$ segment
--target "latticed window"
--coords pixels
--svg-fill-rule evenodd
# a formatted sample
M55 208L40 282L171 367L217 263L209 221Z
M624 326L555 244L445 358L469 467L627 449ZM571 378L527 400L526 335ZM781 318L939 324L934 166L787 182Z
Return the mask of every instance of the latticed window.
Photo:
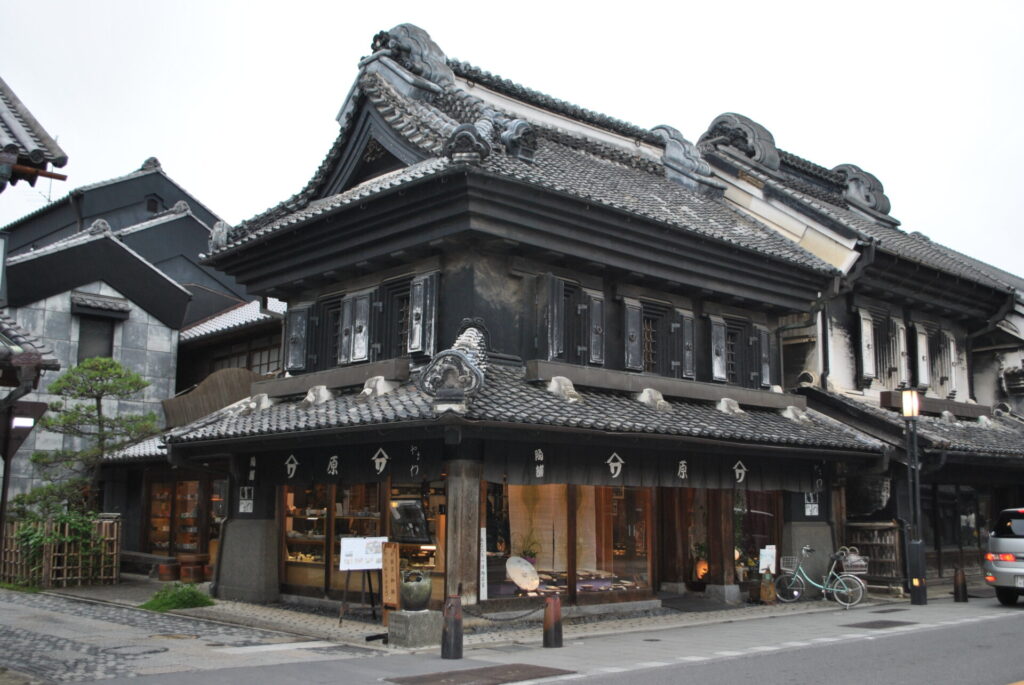
M658 319L650 315L643 316L642 341L643 371L655 373L658 371Z
M740 330L731 327L726 330L725 350L727 383L738 383L740 378L737 353L740 340Z

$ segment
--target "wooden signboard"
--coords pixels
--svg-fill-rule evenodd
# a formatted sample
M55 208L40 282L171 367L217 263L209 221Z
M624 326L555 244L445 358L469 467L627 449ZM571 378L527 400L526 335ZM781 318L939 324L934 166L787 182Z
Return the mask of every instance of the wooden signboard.
M396 610L400 608L400 567L399 544L393 542L383 543L382 594L382 603L383 607Z
M388 541L386 537L341 537L341 550L339 562L339 571L375 570L382 568L382 545Z

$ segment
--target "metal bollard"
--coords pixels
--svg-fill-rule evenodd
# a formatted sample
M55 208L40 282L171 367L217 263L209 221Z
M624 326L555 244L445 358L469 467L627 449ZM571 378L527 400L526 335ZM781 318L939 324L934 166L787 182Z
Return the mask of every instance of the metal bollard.
M954 602L968 602L968 592L965 571L961 568L956 568L954 575Z
M561 614L561 606L560 597L558 594L546 597L545 611L543 621L543 647L548 648L559 648L563 646L563 636Z
M441 658L446 659L461 659L463 655L463 620L461 606L461 597L457 595L450 595L445 602L443 612L443 624L441 650Z

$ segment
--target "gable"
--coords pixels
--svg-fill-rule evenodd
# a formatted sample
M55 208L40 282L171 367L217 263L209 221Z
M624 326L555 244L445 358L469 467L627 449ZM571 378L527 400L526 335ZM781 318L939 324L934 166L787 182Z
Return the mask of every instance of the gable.
M342 150L327 177L327 181L316 195L315 199L332 196L368 180L426 159L428 155L413 145L403 136L392 128L374 108L363 106L349 134Z

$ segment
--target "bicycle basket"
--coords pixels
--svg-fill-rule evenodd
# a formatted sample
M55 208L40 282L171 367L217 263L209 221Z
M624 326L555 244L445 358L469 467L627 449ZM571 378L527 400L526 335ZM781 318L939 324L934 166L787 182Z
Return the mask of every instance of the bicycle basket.
M797 557L793 556L782 556L780 560L780 567L782 571L790 572L794 572L797 567Z
M855 574L866 574L868 571L868 557L853 553L849 553L842 562L844 572Z

